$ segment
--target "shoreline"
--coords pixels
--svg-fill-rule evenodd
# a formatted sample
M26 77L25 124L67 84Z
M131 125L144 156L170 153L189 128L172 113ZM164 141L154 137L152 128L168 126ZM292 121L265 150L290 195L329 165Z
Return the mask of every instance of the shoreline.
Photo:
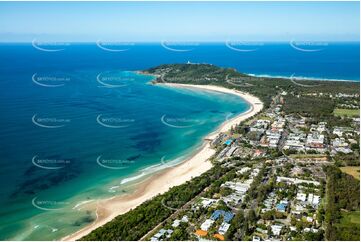
M244 73L245 74L253 77L266 78L277 78L291 80L291 78L302 81L316 81L320 82L324 81L333 82L360 82L360 80L342 79L324 78L315 77L299 76L292 76L294 77L288 76L276 75L262 74Z
M361 81L357 79L350 79L330 78L326 78L307 76L285 76L281 75L263 74L258 74L242 72L242 73L251 77L274 79L274 78L279 79L283 79L291 81L291 79L302 81L309 81L324 82L322 81L329 82L349 82L356 83ZM146 75L153 76L157 78L161 76L157 74L152 74L142 71L138 70L134 72L142 75ZM162 83L163 84L178 84L176 83ZM157 84L161 84L161 83L157 83Z
M116 196L108 199L98 200L96 207L96 220L92 223L74 233L64 237L60 240L71 241L78 240L92 231L110 221L119 215L123 214L136 207L142 203L154 197L167 191L172 187L182 184L190 180L194 177L198 176L210 169L212 165L209 159L217 152L210 147L210 142L206 139L213 139L221 132L225 132L231 129L231 127L237 125L242 121L259 113L263 108L263 103L256 97L250 94L235 90L217 86L205 85L175 84L164 83L156 85L164 85L177 88L188 88L212 91L236 95L243 99L250 104L250 108L245 112L240 114L233 118L222 123L216 130L205 137L201 148L195 154L176 165L156 172L138 184L136 189L133 193L124 195Z

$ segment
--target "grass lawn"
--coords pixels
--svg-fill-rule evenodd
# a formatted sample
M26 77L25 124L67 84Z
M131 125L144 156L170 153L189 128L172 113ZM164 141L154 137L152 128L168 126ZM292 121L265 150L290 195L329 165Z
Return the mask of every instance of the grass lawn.
M335 116L342 116L355 117L359 117L360 115L360 113L358 109L344 109L336 108L333 113L334 113Z
M344 167L340 167L341 171L352 176L356 179L360 180L360 167L356 166L348 166Z
M341 214L342 218L341 216L340 223L343 224L351 224L349 223L356 224L360 224L360 211L356 211L346 212L342 211Z
M336 229L337 236L337 240L350 241L350 240L355 241L360 241L360 211L352 211L348 212L344 211L341 211L341 217L338 222L334 225L334 229Z

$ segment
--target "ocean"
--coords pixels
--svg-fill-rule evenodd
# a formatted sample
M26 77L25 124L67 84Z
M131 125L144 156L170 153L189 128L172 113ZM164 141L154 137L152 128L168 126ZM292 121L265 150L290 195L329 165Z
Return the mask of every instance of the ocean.
M92 222L95 215L93 210L86 208L87 204L95 203L97 199L128 193L132 184L159 170L176 164L189 156L202 145L203 138L226 120L248 110L249 104L235 96L212 92L187 90L149 84L153 77L139 74L135 71L167 63L206 63L235 68L241 72L257 75L288 76L359 81L359 43L330 43L319 48L309 46L297 49L287 43L276 43L253 46L229 44L199 44L185 45L128 43L124 45L114 44L102 45L98 43L51 45L40 47L34 44L0 44L0 108L2 116L0 134L0 175L0 240L47 240L60 239Z

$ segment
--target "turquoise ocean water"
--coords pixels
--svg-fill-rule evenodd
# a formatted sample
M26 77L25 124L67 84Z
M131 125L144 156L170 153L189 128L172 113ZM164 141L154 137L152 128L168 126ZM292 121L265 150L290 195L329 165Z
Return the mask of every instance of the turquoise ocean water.
M46 87L25 80L16 92L8 92L8 96L2 97L2 111L3 115L1 135L3 141L1 146L2 162L1 179L2 185L0 239L34 240L41 239L58 239L90 223L94 217L94 212L83 208L85 204L94 202L98 199L126 193L131 181L137 181L158 170L175 164L185 158L202 144L202 138L226 120L248 109L248 104L238 97L219 93L178 89L148 84L152 77L124 71L100 72L84 71L74 72L66 79L50 81L35 75L35 81L52 87ZM54 82L66 84L55 87Z
M196 91L149 85L152 76L138 75L135 71L166 63L202 62L235 68L246 73L286 76L296 76L339 79L359 80L359 43L329 44L324 50L314 53L298 51L286 44L263 45L257 52L241 52L233 51L221 44L200 45L190 51L182 52L169 51L158 44L134 44L126 52L107 52L92 44L73 44L58 52L40 51L29 44L0 44L0 109L1 113L0 146L0 240L49 240L58 239L87 225L94 219L94 211L87 209L87 205L94 203L97 199L119 195L129 192L131 183L141 180L151 173L177 163L186 158L201 146L203 138L227 119L247 110L249 105L236 96L204 91Z

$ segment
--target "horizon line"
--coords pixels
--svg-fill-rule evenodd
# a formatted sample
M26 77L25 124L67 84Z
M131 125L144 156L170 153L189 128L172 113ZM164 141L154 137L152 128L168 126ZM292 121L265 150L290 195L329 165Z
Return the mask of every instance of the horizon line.
M287 40L249 40L245 41L237 40L225 40L205 41L189 40L185 41L181 40L170 41L161 40L155 41L157 40L151 41L103 41L99 40L93 41L64 41L66 40L53 41L49 40L39 41L41 43L62 43L67 44L67 43L90 44L95 44L99 42L111 44L120 44L118 43L127 44L136 44L134 43L143 44L166 43L173 43L175 44L180 43L189 44L206 43L204 44L211 43L225 43L229 42L248 43L256 43L260 44L265 43L282 43L299 42L308 43L306 42L313 43L323 43L327 42L334 43L360 43L360 40L293 40L285 41ZM31 41L1 41L0 39L0 44L17 44L15 43L24 44L32 44L35 39Z

